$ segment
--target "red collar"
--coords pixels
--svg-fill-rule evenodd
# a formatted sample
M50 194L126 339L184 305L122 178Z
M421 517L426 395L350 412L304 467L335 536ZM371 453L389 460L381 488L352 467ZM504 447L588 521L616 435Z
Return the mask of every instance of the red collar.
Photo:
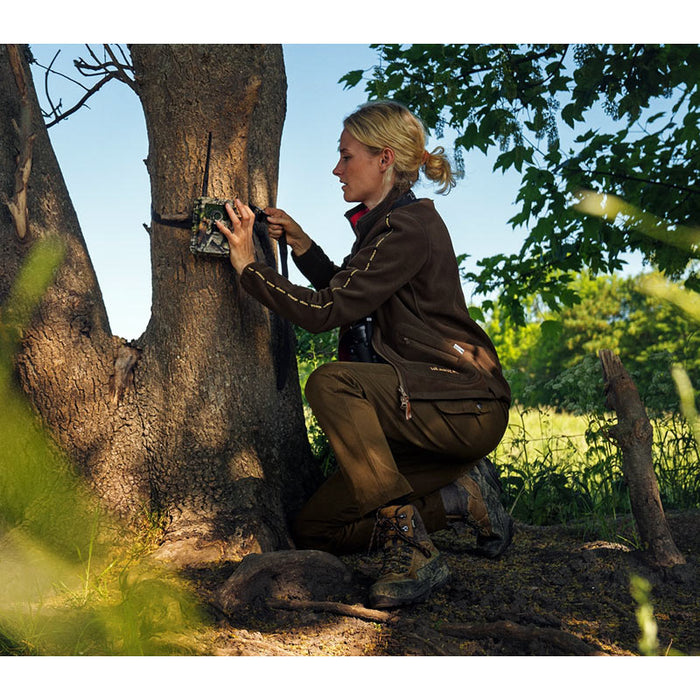
M357 222L370 210L365 206L352 214L349 218L349 220L354 228Z

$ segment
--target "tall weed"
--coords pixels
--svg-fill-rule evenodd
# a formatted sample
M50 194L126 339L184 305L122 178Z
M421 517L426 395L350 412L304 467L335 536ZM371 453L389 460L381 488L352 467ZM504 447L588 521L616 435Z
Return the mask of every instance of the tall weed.
M591 413L575 415L550 408L526 408L516 405L511 410L510 423L503 440L491 457L501 471L507 507L516 519L533 524L556 524L585 519L599 532L618 516L630 513L629 493L623 475L619 450L607 433L615 420L612 414ZM685 420L679 414L669 414L652 419L654 437L652 451L662 501L666 508L694 508L700 506L700 477L698 473L698 447Z

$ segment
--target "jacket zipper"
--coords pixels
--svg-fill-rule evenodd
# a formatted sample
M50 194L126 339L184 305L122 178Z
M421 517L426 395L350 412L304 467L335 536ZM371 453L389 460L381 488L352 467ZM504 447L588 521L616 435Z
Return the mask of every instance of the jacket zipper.
M398 389L400 396L400 407L404 412L406 420L412 420L412 413L410 399L409 395L404 388L402 383L403 379L399 368L384 357L381 353L376 350L373 339L369 342L371 347L377 355L386 361L389 365L393 367L397 375L398 381L399 379Z
M406 420L411 420L412 416L411 406L410 402L410 398L401 384L400 383L398 387L401 399L400 400L400 404L401 408L405 411L405 416Z

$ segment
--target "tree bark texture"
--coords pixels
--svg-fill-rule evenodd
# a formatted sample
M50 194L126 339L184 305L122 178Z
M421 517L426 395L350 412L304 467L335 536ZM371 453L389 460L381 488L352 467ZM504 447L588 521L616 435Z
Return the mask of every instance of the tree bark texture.
M652 427L635 384L624 368L618 356L608 350L601 350L599 354L603 371L607 406L617 414L618 423L610 432L622 451L622 470L629 489L631 506L638 532L645 549L645 555L649 562L656 566L667 567L687 563L675 545L664 513L652 460Z
M248 553L290 547L287 521L317 485L320 478L307 442L294 357L283 354L292 330L244 292L228 259L196 258L189 252L189 230L154 223L150 226L153 296L151 319L143 336L131 344L112 336L97 280L40 113L28 67L22 58L32 110L33 160L28 189L29 227L24 239L17 235L7 206L0 212L0 304L4 300L32 242L47 236L59 236L67 246L66 258L24 338L16 364L19 381L58 444L68 452L76 466L111 509L132 521L151 511L167 516L167 544L162 551L189 563L240 558ZM148 167L153 209L163 218L190 216L194 199L200 195L208 132L213 134L209 195L225 197L236 195L261 207L275 203L280 136L285 112L286 79L280 46L150 45L131 47L138 92L144 111L149 139ZM0 192L13 196L17 154L22 147L10 123L24 109L5 46L0 51ZM289 377L283 390L277 389L275 365L288 362Z

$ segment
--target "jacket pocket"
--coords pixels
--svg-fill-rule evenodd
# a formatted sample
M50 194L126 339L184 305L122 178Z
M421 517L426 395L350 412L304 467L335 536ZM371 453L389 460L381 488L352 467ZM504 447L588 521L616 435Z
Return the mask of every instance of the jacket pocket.
M446 399L442 400L436 400L434 403L437 409L442 413L448 415L481 415L489 411L484 400L476 399Z
M412 361L433 362L442 361L447 367L458 368L465 352L458 344L417 328L403 324L398 324L396 329L400 341L407 350L407 354Z

